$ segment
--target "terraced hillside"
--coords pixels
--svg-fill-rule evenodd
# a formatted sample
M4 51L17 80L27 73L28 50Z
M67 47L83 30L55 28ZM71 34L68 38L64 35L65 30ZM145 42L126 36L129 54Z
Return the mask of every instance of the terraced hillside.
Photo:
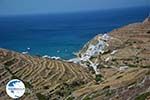
M129 25L114 31L110 32L110 37L113 37L113 39L113 41L110 41L108 42L110 46L109 47L109 51L117 50L116 51L116 53L114 53L110 61L107 62L114 61L114 64L122 65L126 65L130 67L145 67L150 68L150 23L149 19L146 19L144 22L131 24ZM114 40L114 39L118 39L116 40Z
M128 69L125 71L117 71L113 69L109 68L104 68L103 67L101 75L102 74L104 78L104 80L99 83L90 85L91 86L84 87L77 90L72 93L72 97L78 98L78 100L115 100L150 100L145 98L150 98L150 94L146 95L145 97L141 96L141 94L150 93L150 69L146 68L132 68ZM138 97L142 97L142 99L137 99ZM105 74L110 74L109 76Z
M92 78L90 74L85 68L79 65L71 63L63 62L64 61L46 59L38 57L32 57L28 55L25 55L3 49L0 49L0 100L6 100L11 99L6 95L5 91L5 87L7 82L12 79L16 78L22 80L25 84L26 88L26 92L24 96L20 99L29 100L39 99L41 100L49 98L57 100L63 99L68 96L71 92L80 87L86 83L91 82Z

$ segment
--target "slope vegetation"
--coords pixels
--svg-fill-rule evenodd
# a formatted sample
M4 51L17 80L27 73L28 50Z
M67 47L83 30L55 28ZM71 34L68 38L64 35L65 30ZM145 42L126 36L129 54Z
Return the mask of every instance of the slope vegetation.
M87 69L76 64L64 62L63 61L47 59L48 58L32 57L28 55L25 55L3 49L0 49L0 91L1 97L0 95L0 100L5 100L9 99L5 92L5 86L8 81L16 78L21 80L25 83L26 89L26 94L21 98L27 100L32 100L37 99L42 97L43 98L59 99L63 99L68 96L71 92L80 87L86 83L90 82L93 79Z

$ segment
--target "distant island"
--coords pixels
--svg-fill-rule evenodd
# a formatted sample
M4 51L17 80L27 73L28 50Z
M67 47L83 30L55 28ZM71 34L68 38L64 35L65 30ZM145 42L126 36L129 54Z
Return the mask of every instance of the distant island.
M12 79L19 79L23 81L26 87L26 91L23 97L20 98L23 100L36 100L34 99L43 100L111 100L150 100L150 18L148 17L145 21L136 23L130 24L121 28L115 29L112 31L103 35L101 34L94 37L94 38L84 45L84 47L77 53L75 58L69 60L65 60L54 57L53 58L46 56L42 57L36 56L31 56L25 53L23 54L1 48L0 51L0 100L8 100L10 99L5 92L5 86L8 81Z

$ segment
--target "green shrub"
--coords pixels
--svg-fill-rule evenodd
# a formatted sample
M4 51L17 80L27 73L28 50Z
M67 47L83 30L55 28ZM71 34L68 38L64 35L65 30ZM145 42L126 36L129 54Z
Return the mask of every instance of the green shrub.
M75 98L71 96L72 97L68 97L67 100L74 100Z
M30 89L34 87L28 82L21 80L24 82L25 86L25 87Z
M82 100L93 100L88 96L87 96Z
M119 79L123 77L124 76L120 76L116 77L116 79Z
M98 82L101 81L103 76L101 74L97 74L99 75L96 75L95 79L97 83Z
M146 100L147 97L150 96L150 92L145 92L147 93L144 93L136 97L135 100Z
M20 79L14 75L12 75L11 79Z
M36 95L38 99L39 100L47 100L49 99L45 96L39 93L36 93Z
M150 65L144 65L146 66L142 66L142 68L150 68Z
M137 67L137 65L132 64L128 64L129 67Z
M110 89L110 86L105 86L103 89L103 90Z

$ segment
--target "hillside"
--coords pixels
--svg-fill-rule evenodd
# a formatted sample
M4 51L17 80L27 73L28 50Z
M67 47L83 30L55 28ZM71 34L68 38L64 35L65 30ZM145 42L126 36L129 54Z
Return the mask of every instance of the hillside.
M96 72L96 74L101 76L100 83L79 89L78 91L73 92L73 96L81 99L86 98L88 100L109 100L111 97L111 100L146 100L144 99L135 99L139 97L141 93L147 93L150 97L150 73L149 75L150 69L150 18L147 18L144 22L134 23L112 31L106 34L102 35L98 35L88 42L77 54L77 58L76 58L69 60L75 63L78 63L92 70L92 73ZM145 98L148 97L146 94Z
M102 34L98 35L88 42L77 54L77 58L71 60L74 62L76 62L89 67L93 67L93 68L97 73L99 70L99 68L106 67L110 67L119 69L120 68L137 67L150 68L150 22L147 18L144 22L131 24L118 29L113 30L113 31L103 35ZM96 68L97 66L97 70Z
M90 82L93 78L92 78L90 73L88 73L87 69L76 64L64 62L63 61L47 59L47 58L36 57L32 57L28 55L25 55L3 49L0 49L0 96L0 100L6 100L11 99L6 95L5 91L5 87L7 82L12 79L16 78L21 80L25 83L26 87L26 93L22 98L22 99L27 100L33 100L39 98L37 97L43 95L43 98L59 99L63 99L69 95L72 91L80 87L86 83Z
M111 100L150 100L150 19L147 18L144 22L134 23L112 31L106 34L101 34L96 36L91 40L77 53L77 57L67 61L61 60L52 60L54 59L27 55L4 49L0 49L0 100L7 100L12 99L5 93L5 86L9 80L16 78L21 80L25 83L26 89L25 95L19 100Z

